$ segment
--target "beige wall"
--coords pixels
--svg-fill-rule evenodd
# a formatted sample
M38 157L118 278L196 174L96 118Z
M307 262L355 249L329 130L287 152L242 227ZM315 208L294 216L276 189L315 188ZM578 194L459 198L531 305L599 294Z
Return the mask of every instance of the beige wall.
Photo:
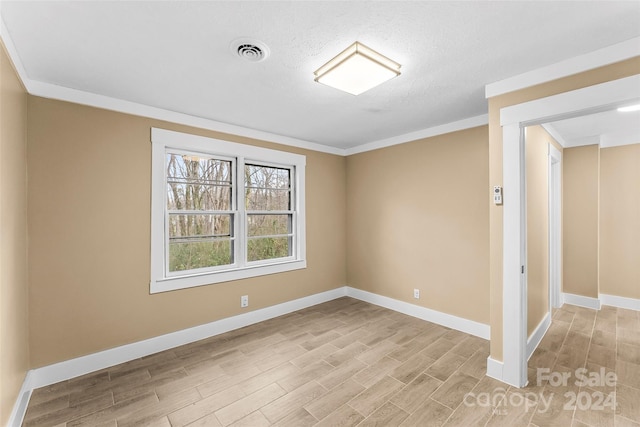
M6 425L29 366L28 329L27 231L26 214L27 210L26 153L27 95L12 66L2 44L0 46L0 425Z
M640 57L635 57L628 60L591 70L495 97L489 99L489 160L490 164L489 173L490 186L497 185L502 185L502 130L500 124L500 109L507 106L514 105L533 100L637 74L640 67ZM490 205L490 261L491 355L494 360L502 360L502 346L503 328L502 311L503 307L502 300L503 214L502 206Z
M257 141L56 101L28 97L29 224L31 292L27 319L26 257L18 255L27 238L19 230L27 225L18 218L25 185L19 178L26 167L24 161L12 161L12 156L20 157L20 137L19 124L27 120L21 105L26 97L14 74L6 72L8 60L2 56L0 190L4 199L0 219L3 232L0 272L2 279L0 302L2 320L1 421L8 401L12 404L26 370L241 313L237 297L249 293L252 310L347 284L413 303L412 288L420 287L424 306L491 325L492 357L502 360L502 208L490 205L490 185L502 185L502 137L499 122L499 108L636 74L640 57L490 99L489 147L486 126L344 158ZM149 192L150 156L149 127L156 126L307 154L307 214L308 270L293 272L149 296ZM18 235L13 241L3 238L7 218L15 218ZM365 179L370 178L381 191L370 191ZM17 202L10 207L4 204L5 194ZM24 320L7 327L6 317ZM19 249L9 254L4 247L12 243ZM18 280L5 281L6 274L15 274ZM387 196L398 203L381 203ZM387 164L396 165L395 170L384 170ZM6 103L19 107L6 109ZM383 221L383 215L396 221ZM446 184L445 194L438 187Z
M632 145L601 149L600 154L600 234L599 283L600 293L632 298L640 299L640 268L638 264L640 257L640 143Z
M347 162L348 284L357 288L483 323L489 323L488 264L488 211L489 207L487 126L484 126L355 155L348 157ZM413 288L421 289L421 300L413 299Z
M252 310L339 287L346 284L345 159L341 157L251 140L68 103L29 96L28 104L29 122L28 134L30 267L31 294L30 301L30 334L31 364L34 368L247 312L239 307L240 295L249 295ZM165 128L301 153L307 156L306 180L307 248L308 269L158 294L149 295L151 126Z
M587 146L568 148L564 150L564 179L563 204L564 208L563 219L564 240L563 255L563 292L594 298L598 298L598 188L599 148L596 144Z
M637 266L637 261L640 257L640 144L601 149L596 145L565 149L564 220L563 226L565 231L563 292L595 298L601 293L631 298L640 298L640 270Z
M548 161L549 145L552 139L546 131L540 126L526 127L526 173L527 211L526 215L527 221L527 296L528 334L531 334L549 311L549 220Z

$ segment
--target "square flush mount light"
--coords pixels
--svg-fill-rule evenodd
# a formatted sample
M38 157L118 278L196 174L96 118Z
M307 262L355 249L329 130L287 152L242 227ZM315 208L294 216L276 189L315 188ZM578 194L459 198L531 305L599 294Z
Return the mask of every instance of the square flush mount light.
M400 74L401 65L363 45L359 42L355 42L341 53L314 72L315 81L338 89L354 95L358 95Z

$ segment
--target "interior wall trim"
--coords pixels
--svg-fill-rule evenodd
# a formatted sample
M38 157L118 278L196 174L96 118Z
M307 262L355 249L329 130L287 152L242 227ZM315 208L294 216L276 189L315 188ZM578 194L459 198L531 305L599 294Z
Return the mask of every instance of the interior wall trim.
M348 296L383 307L414 317L454 329L488 340L490 339L490 327L489 325L445 313L391 298L348 286L346 293Z
M487 359L487 370L486 374L487 376L498 380L504 383L503 376L503 362L492 358L490 355Z
M380 140L374 141L346 149L344 155L348 156L356 154L411 142L422 139L450 133L463 130L486 125L488 124L488 114L484 114L469 118L425 129Z
M528 360L536 349L540 343L549 328L551 324L551 313L547 312L543 318L529 337L528 337L526 349L527 353L526 356Z
M335 289L234 316L137 342L117 347L35 369L31 371L30 389L34 389L72 378L162 351L217 335L277 317L295 311L346 296L346 287L340 287Z
M33 388L31 384L32 371L28 371L25 376L22 386L19 392L8 421L7 427L21 426L23 422L31 395Z
M233 135L271 142L304 149L338 155L343 155L343 149L273 133L194 116L134 102L70 88L32 80L28 86L31 95L89 106L127 114L155 119Z
M484 324L350 287L346 286L328 291L203 325L135 343L32 370L28 372L11 415L10 425L21 425L32 390L41 387L141 357L262 321L317 304L345 296L351 297L483 338L489 340L490 326ZM640 299L600 294L602 304L640 311ZM528 358L533 353L550 324L551 319L548 313L527 342ZM503 381L503 362L487 357L487 376ZM567 303L592 308L598 299L564 293L563 297L570 295Z
M627 309L631 310L640 311L640 299L631 298L605 294L599 294L598 298L587 297L568 293L562 293L563 303L593 309L600 310L602 305L604 305Z
M485 90L485 97L489 98L564 77L635 57L640 55L640 37L636 37L626 41L609 46L571 58L567 59L551 65L533 70L492 83L486 85Z
M345 296L349 296L376 305L489 340L489 325L397 300L354 288L346 286L309 296L201 325L110 349L31 370L30 375L30 389L37 388L52 384L162 351L234 330L305 308Z
M201 325L118 347L31 370L27 374L13 411L11 425L21 425L32 390L132 360L138 358L220 334L338 298L348 296L418 318L467 333L488 340L490 336L490 329L488 325L361 290L347 286L343 286L335 289L290 301Z
M544 123L540 125L544 128L544 129L552 138L556 140L556 141L561 147L566 148L569 146L567 141L558 133L554 126L550 123Z
M600 294L599 297L601 304L604 305L633 310L640 311L640 299L631 298L611 295L607 294Z
M203 118L129 101L43 82L31 79L23 65L8 31L0 15L0 37L4 43L8 54L15 67L16 71L26 90L31 95L73 103L128 114L160 120L233 135L246 137L314 151L343 156L369 151L389 146L401 144L425 138L480 126L488 124L488 115L485 114L437 126L430 127L413 132L381 140L377 140L346 149L334 147L301 139Z
M600 310L601 305L601 301L597 298L583 296L574 294L566 293L562 293L562 302L572 305L593 309Z

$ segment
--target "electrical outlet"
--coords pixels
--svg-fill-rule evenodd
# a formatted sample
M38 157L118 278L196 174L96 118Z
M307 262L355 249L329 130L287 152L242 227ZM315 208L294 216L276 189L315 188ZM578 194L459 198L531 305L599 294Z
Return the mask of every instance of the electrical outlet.
M414 297L415 299L419 299L420 297L420 290L418 289L414 289Z
M249 303L249 299L248 295L243 295L245 296L241 296L241 308L248 307Z

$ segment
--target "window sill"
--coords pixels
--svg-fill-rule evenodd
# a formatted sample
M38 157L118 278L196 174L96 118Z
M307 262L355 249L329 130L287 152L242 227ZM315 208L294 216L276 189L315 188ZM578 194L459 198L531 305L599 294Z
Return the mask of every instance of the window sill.
M158 279L152 279L150 285L150 293L152 294L194 287L237 280L266 275L274 274L306 268L306 260L295 260L275 264L263 265L259 265L232 270L205 273L201 274Z

